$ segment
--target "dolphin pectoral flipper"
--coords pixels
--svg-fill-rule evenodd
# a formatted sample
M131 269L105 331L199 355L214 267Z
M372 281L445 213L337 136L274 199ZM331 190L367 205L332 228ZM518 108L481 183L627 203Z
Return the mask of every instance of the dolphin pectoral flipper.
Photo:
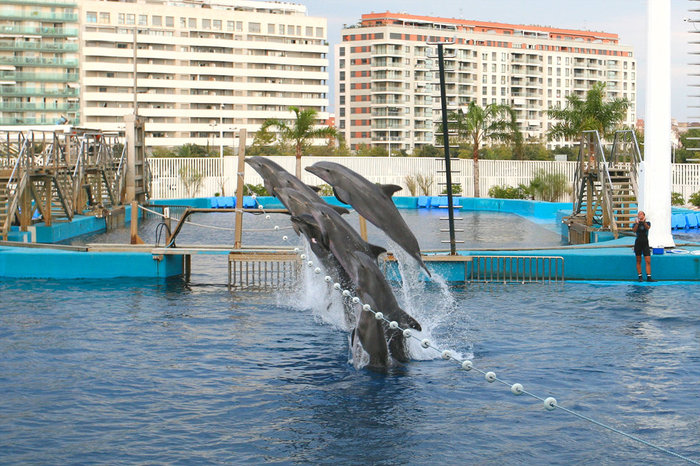
M334 194L337 199L341 202L345 204L350 205L350 202L348 202L348 199L350 199L350 195L346 190L334 186L333 189Z
M387 252L387 251L384 247L371 244L368 244L370 251L374 256L375 261L381 254L383 254Z
M317 193L319 193L321 190L321 188L317 186L308 185L307 183L306 187L307 186L312 190Z
M382 192L390 198L392 197L394 193L399 191L403 189L401 186L390 184L386 184L384 185L379 185L380 188Z
M349 210L341 206L331 205L329 206L338 213L342 215L350 213L349 212Z

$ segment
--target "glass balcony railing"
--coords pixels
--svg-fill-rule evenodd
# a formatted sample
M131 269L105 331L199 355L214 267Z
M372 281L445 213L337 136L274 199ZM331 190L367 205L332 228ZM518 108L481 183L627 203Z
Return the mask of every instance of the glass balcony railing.
M78 68L78 59L72 59L48 58L24 57L0 57L0 65L25 66L55 67L74 68Z
M11 26L0 26L0 34L10 34L25 35L47 37L78 37L78 29L74 28L63 28L41 27Z
M77 111L80 105L76 102L52 103L11 102L0 102L0 111L11 112L34 111L54 112L69 111Z
M0 89L0 93L4 96L29 97L33 96L44 97L79 97L79 90L70 88L60 89L51 89L49 90L33 88L32 87L28 88L16 86L2 86Z
M33 81L38 82L78 82L78 73L38 73L26 72L4 71L0 71L0 81L31 82Z
M71 8L76 8L78 5L77 1L69 0L7 0L3 0L3 4L29 5L46 6L54 7Z
M78 22L78 13L56 13L36 11L29 11L25 12L19 11L14 11L0 10L0 20L24 21L28 20L31 21L45 21L57 23L67 22L76 23Z
M33 118L17 117L8 117L0 118L0 126L21 125L53 125L57 124L58 116L54 119L47 115L47 118L39 118L31 117ZM67 124L75 126L79 125L79 118L78 117L74 118L69 118Z
M0 40L0 50L31 50L53 52L77 52L79 47L77 43L58 43L38 41L24 41Z

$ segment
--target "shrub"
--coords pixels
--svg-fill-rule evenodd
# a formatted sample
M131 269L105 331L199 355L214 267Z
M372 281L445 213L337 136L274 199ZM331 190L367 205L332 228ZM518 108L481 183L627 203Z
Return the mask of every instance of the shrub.
M416 181L421 191L422 195L427 196L431 195L431 189L434 182L434 179L432 175L423 176L421 173L416 176Z
M689 198L689 202L693 205L697 207L700 207L700 191L698 191L690 196Z
M528 190L528 187L522 184L519 184L518 187L514 187L506 185L500 186L493 186L489 189L488 193L489 197L493 198L510 199L529 199L530 197Z
M318 195L321 196L334 196L334 192L332 187L328 184L323 184L317 187L319 188Z
M404 179L406 186L409 191L411 196L416 196L417 191L418 187L417 181L415 176L411 175L406 175Z
M462 190L461 185L459 184L452 184L452 194L455 195L461 194ZM440 194L446 195L447 193L447 187L445 187L442 191L442 193Z
M202 173L198 171L194 168L187 165L185 165L180 168L179 173L181 179L185 187L187 194L188 198L194 198L202 186L204 177Z
M558 173L548 173L543 170L539 170L531 180L529 190L533 194L535 199L549 202L553 202L560 198L563 194L571 192L569 182L564 174Z
M672 205L681 206L685 204L685 201L682 194L676 192L672 192L671 197L671 201Z
M267 196L269 195L266 190L264 186L264 185L257 184L259 185L245 184L244 187L244 195L250 195L254 194L257 196Z

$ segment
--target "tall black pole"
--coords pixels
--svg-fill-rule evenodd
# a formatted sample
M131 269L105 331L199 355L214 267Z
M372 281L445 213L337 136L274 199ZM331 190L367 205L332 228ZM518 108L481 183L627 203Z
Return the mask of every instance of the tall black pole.
M456 255L456 247L454 223L453 200L452 187L450 157L449 148L450 150L446 94L444 66L443 46L442 42L437 44L439 66L442 120L444 151L448 206L449 233L450 237L450 255Z

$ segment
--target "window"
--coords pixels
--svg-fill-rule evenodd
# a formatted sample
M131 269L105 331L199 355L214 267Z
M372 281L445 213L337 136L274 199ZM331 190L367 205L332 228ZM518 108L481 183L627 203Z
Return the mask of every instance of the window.
M134 25L135 23L135 15L133 14L127 14L126 17L126 24L129 25Z
M166 16L165 19L165 23L166 27L174 27L174 17L170 16Z
M248 25L248 31L252 33L260 33L261 31L261 25L260 23L250 22Z
M139 15L138 19L138 23L140 26L144 26L148 25L147 16L148 15Z
M125 14L123 13L118 13L118 24L122 25L125 24Z
M236 29L236 31L242 31L243 29L243 22L241 21L236 21L235 25Z
M197 19L195 18L188 18L188 27L191 29L196 29L197 27Z
M89 23L97 23L97 12L92 12L88 11L87 13L86 11L86 22Z
M340 59L339 62L339 68L345 68L345 59Z
M316 37L318 38L322 38L324 35L324 29L321 27L317 27L316 30ZM376 37L379 39L382 37Z
M222 21L220 20L213 20L213 29L216 30L222 30Z
M313 27L307 26L305 29L305 34L308 38L309 37L313 36Z
M185 29L187 26L187 18L181 17L180 20L180 28Z
M280 35L284 35L285 33L285 26L281 24L279 26L279 33Z
M151 23L154 26L162 26L162 17L160 16L152 16Z
M110 24L111 22L110 13L108 12L100 12L99 15L99 23L102 24Z
M341 80L341 81L345 80L345 73L346 72L343 71L339 72L339 80Z
M301 26L296 26L296 34L297 36L301 36Z
M234 31L234 27L235 25L234 21L227 21L227 29L225 30L232 32Z
M294 33L295 29L293 25L288 25L287 28L287 34L290 35L294 35Z
M344 93L345 91L345 83L340 83L339 86L339 91L340 93Z
M208 30L211 29L211 20L209 19L202 19L202 29Z
M339 50L339 56L345 56L345 49L344 47L340 47Z
M268 24L268 33L269 35L274 34L276 29L274 24Z

